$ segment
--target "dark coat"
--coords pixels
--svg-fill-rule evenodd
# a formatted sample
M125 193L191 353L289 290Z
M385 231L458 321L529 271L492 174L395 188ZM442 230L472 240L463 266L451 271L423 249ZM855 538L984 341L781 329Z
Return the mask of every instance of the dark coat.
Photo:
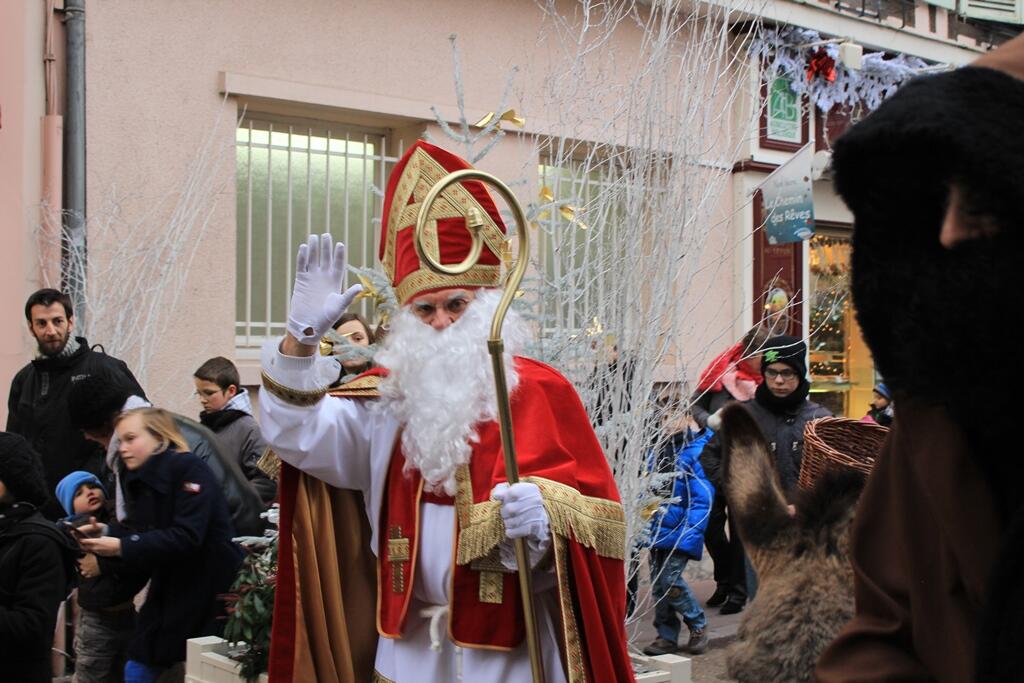
M111 526L111 534L122 539L121 557L133 569L151 572L151 581L146 601L140 611L135 635L129 646L128 658L152 665L167 666L185 659L186 639L219 633L217 618L224 610L218 595L228 591L241 564L243 551L231 541L233 529L223 494L211 469L195 455L171 450L153 456L139 468L125 474L126 504L134 527Z
M149 578L148 572L134 570L119 557L101 557L97 556L100 572L98 576L87 578L78 573L77 578L78 589L77 602L82 609L97 611L124 605L131 602L136 594L144 587ZM102 523L108 523L109 517L105 510L95 516ZM79 553L80 558L85 553Z
M823 417L828 417L833 414L826 408L809 400L805 400L793 410L773 411L756 398L740 404L752 415L769 444L783 489L788 491L796 486L803 455L804 429L807 422ZM717 433L708 443L701 456L701 462L708 477L717 488L721 486L720 474L722 445L720 437Z
M148 579L147 573L133 569L119 558L97 557L101 575L90 578L85 578L79 574L77 603L83 610L100 611L115 607L124 606L132 601L145 585Z
M706 428L710 417L735 399L727 389L724 388L720 391L716 391L696 392L691 398L691 412L694 420L701 429Z
M195 421L180 415L174 415L175 423L194 455L201 459L212 471L223 493L235 531L239 535L260 535L265 527L259 515L264 511L264 506L257 491L245 476L232 454L223 449L212 431Z
M3 680L24 683L50 683L52 676L51 647L59 605L68 596L74 571L74 560L79 551L70 538L28 504L0 510L0 569L0 676Z
M10 389L6 431L17 433L24 437L42 458L48 491L53 491L60 480L73 470L84 470L102 477L104 450L99 444L86 440L80 431L72 426L66 399L72 383L92 375L100 375L128 388L135 394L144 396L142 389L124 362L100 351L91 350L85 338L77 337L80 348L67 358L44 357L35 359L19 371L12 381ZM42 509L45 515L54 520L65 515L58 503L52 500Z
M176 426L188 445L191 452L210 468L226 502L235 533L239 535L261 535L265 526L260 516L265 508L255 488L246 478L235 459L221 446L213 432L199 423L181 415L173 414ZM122 485L122 494L127 500L128 494L123 490L126 471L119 457L112 461ZM130 527L133 523L130 509L125 523Z
M227 454L234 456L243 474L259 495L262 502L267 506L276 498L277 484L259 469L258 462L268 448L253 416L240 410L221 410L210 413L204 411L200 416L201 423L213 431L217 440Z

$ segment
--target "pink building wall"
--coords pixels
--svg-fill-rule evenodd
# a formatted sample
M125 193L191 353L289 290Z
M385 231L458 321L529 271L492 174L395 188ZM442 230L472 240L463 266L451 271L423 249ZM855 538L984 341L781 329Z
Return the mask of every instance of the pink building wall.
M0 393L0 428L6 424L8 387L11 379L31 356L34 346L24 323L23 307L25 298L39 286L39 270L33 230L39 220L39 208L42 185L42 117L44 113L43 60L44 13L34 2L0 2Z
M542 73L551 55L530 53L542 25L540 11L530 3L443 1L415 3L393 1L345 2L308 1L283 4L269 0L241 3L195 1L144 5L112 1L91 4L87 22L89 193L90 209L94 211L112 185L135 196L121 207L124 211L143 211L157 198L174 191L202 137L217 118L223 100L218 88L220 73L253 76L280 84L312 86L313 97L330 98L334 108L269 101L269 106L305 110L309 116L343 118L341 106L387 117L431 119L430 104L451 112L455 107L449 34L458 33L468 110L483 112L497 106L510 66L518 63L526 73ZM233 356L235 217L232 182L227 183L227 195L217 208L213 229L205 235L178 316L181 322L170 329L155 357L148 385L156 400L191 412L189 374L209 355ZM518 177L535 160L521 156L529 151L509 138L480 164L504 177ZM612 46L628 57L640 36L638 27L625 23ZM621 56L611 72L625 69L629 61ZM725 281L732 275L728 267L715 275ZM103 249L100 239L93 237L91 249ZM532 187L522 192L527 199L536 193ZM530 101L515 106L528 113ZM258 102L265 111L269 100Z
M154 208L181 190L188 165L220 115L234 121L243 106L278 113L420 131L432 117L431 104L450 117L456 107L448 35L457 33L462 57L467 109L471 118L497 106L511 65L521 66L521 77L546 73L557 53L533 49L544 26L538 5L527 2L444 0L415 3L396 0L347 1L317 0L235 2L199 0L158 3L108 0L86 4L87 93L87 189L89 214L96 217L116 204L123 224L142 223L142 229L156 231L166 222L168 209L154 213ZM4 248L0 253L5 296L0 309L0 392L32 351L19 308L39 280L30 228L38 221L40 147L36 142L43 105L41 51L44 2L0 3L5 21L0 21L3 86L0 168L5 215ZM146 390L156 402L189 413L197 412L189 375L203 360L216 354L235 358L235 204L233 128L227 124L218 143L229 161L217 183L224 187L168 330L150 356ZM714 338L733 319L732 264L730 260L702 274L702 284L715 294L715 304L696 308L694 328ZM479 165L507 179L521 178L537 161L533 147L509 136ZM602 55L602 78L625 79L640 38L639 27L624 21ZM510 103L527 116L527 132L558 132L584 138L591 132L583 123L569 131L530 113L544 110L542 102L527 100ZM90 254L104 263L114 251L113 236L92 229L89 235ZM732 234L725 230L711 237L709 254L731 253ZM221 85L231 79L257 84L224 100ZM244 381L255 381L254 360L241 358ZM27 26L26 39L8 41L9 26ZM732 210L728 186L721 211L726 223ZM526 201L536 196L536 185L517 190ZM101 328L89 341L112 346ZM24 160L19 166L9 162L8 150ZM19 113L11 113L10 100L17 99Z

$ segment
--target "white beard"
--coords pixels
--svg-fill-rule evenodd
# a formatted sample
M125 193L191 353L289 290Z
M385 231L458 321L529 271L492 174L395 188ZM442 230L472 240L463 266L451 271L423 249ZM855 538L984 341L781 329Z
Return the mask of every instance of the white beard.
M388 376L381 382L379 406L402 424L402 447L406 460L404 471L419 470L428 491L455 495L455 469L471 460L472 444L479 441L476 424L497 419L497 404L492 362L487 346L492 318L501 294L492 290L478 290L476 298L456 322L443 330L437 331L421 321L406 306L396 315L382 349L375 358L377 363L388 370ZM509 310L503 329L505 343L504 364L510 394L519 383L511 357L521 349L527 327L518 315Z

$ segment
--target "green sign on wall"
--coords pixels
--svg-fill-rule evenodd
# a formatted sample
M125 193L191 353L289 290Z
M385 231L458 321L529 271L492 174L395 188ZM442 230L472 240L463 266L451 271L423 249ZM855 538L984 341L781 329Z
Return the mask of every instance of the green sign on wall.
M768 87L766 126L766 137L772 140L798 144L802 143L802 114L798 95L792 91L789 79L780 77L774 79Z

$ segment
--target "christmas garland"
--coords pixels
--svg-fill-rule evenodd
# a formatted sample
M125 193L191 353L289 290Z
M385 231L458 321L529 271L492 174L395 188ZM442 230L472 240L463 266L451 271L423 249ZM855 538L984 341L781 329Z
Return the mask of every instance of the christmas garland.
M889 58L882 52L868 53L863 56L861 69L853 69L839 62L839 44L833 43L811 47L800 47L823 41L821 36L817 31L788 26L761 29L751 42L749 52L765 65L764 76L769 82L779 77L787 77L793 92L800 96L807 96L822 112L827 112L837 105L845 105L854 108L861 106L871 112L908 80L916 76L921 69L929 66L923 59L902 54Z

